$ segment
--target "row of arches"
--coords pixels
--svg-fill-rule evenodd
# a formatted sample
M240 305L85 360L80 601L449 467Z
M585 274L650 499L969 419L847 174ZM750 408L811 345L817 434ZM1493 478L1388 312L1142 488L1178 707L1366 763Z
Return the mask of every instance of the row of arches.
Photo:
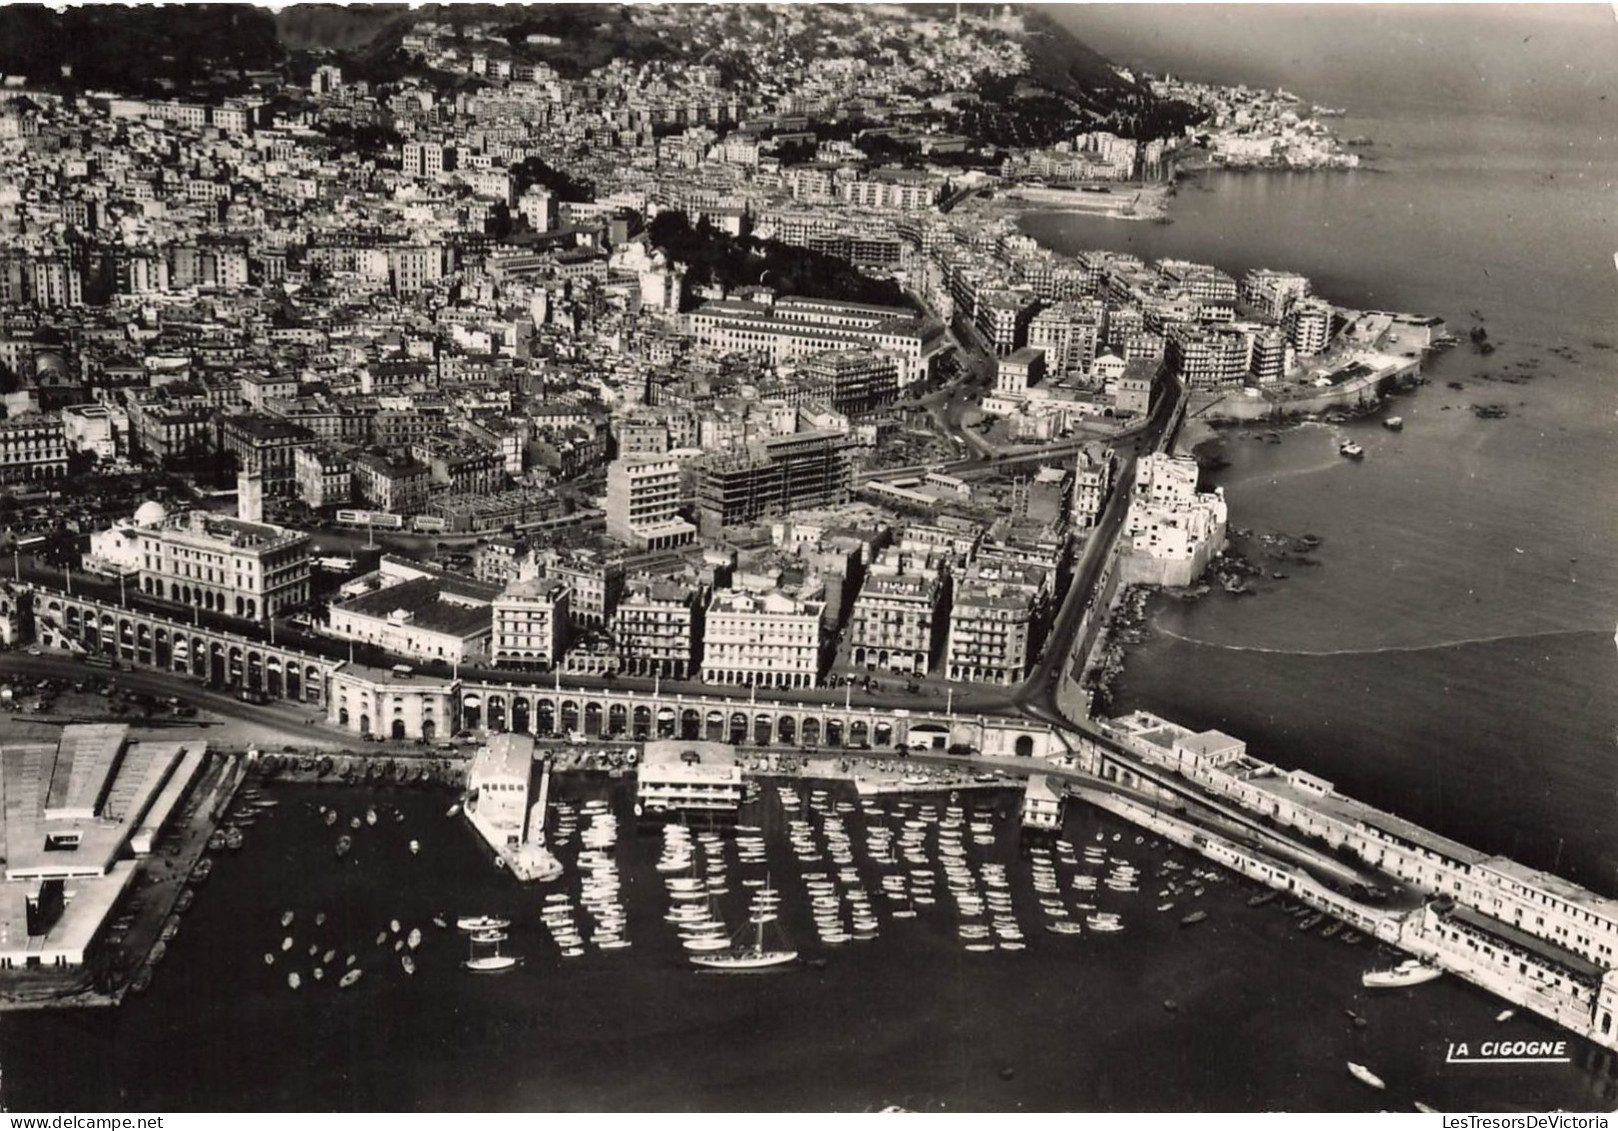
M741 745L888 747L896 741L895 725L889 720L756 711L752 709L620 703L568 697L532 696L502 692L467 692L461 699L461 725L470 730L509 731L546 737L570 734L634 740L670 739L703 740ZM940 727L930 741L941 749L947 739L947 730Z
M79 643L89 654L102 655L135 665L153 667L198 678L218 687L239 689L316 705L323 703L326 675L323 666L301 657L197 629L186 630L130 614L53 598L42 598L35 613L55 623L66 637Z
M259 607L257 599L234 596L233 601L223 593L200 585L196 586L181 581L169 581L166 594L161 579L148 576L142 578L141 585L142 592L150 596L200 608L208 611L234 615L240 618L257 619Z

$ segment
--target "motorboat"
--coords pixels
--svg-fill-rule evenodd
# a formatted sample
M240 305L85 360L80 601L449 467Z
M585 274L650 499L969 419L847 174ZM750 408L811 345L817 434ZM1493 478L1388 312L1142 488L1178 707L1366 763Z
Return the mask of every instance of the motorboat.
M407 944L412 951L418 948L422 940L422 935L419 928L412 928L407 938Z
M499 949L499 939L490 940L494 952L487 954L479 954L480 937L475 934L471 940L469 957L462 964L465 969L475 973L495 973L511 969L520 961L516 956L502 955Z
M401 955L401 967L407 975L413 975L416 970L416 964L414 959L409 953Z
M349 988L359 981L363 973L361 968L355 967L347 970L342 976L339 981L339 988Z
M420 844L418 840L412 839L409 843L409 851L413 854L418 854L420 850Z
M1362 1065L1352 1062L1347 1062L1347 1068L1353 1077L1370 1087L1377 1090L1385 1090L1386 1085L1381 1078Z
M1339 447L1339 453L1346 458L1357 460L1363 458L1364 454L1364 448L1356 443L1349 441L1345 441Z
M1367 988L1397 988L1422 984L1439 978L1443 972L1440 968L1428 965L1417 959L1407 959L1391 969L1366 971L1362 976L1362 985Z
M295 990L301 986L301 978L297 971L288 972L287 983L289 987Z
M283 912L280 921L283 927L289 926L293 921L295 916L293 911L289 909Z
M1199 909L1188 914L1180 920L1181 926L1191 926L1206 920L1207 916L1207 912Z

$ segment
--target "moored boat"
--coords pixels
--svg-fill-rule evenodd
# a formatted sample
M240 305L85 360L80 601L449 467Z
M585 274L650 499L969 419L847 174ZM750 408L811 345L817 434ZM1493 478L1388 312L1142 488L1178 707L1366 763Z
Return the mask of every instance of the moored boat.
M361 977L363 973L362 969L358 967L348 968L339 981L339 988L348 988L354 985Z
M1379 1077L1364 1066L1353 1062L1347 1062L1348 1070L1353 1077L1370 1087L1377 1090L1385 1090L1386 1085Z
M1362 985L1367 988L1396 988L1422 984L1436 979L1442 975L1442 969L1428 965L1416 959L1408 959L1389 969L1367 971L1362 976Z

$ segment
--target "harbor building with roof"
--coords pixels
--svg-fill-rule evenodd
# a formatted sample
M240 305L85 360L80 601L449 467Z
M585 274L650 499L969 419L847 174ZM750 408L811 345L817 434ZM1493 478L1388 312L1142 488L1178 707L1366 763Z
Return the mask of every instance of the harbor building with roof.
M66 725L56 743L8 743L0 747L0 853L4 858L4 883L0 885L0 968L80 965L101 931L103 923L135 876L137 856L147 854L205 762L206 746L200 743L129 742L128 728L120 724Z

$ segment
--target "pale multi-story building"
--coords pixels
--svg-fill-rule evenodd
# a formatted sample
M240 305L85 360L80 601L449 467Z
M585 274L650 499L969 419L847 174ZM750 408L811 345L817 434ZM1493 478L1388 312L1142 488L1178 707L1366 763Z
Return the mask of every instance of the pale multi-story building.
M1256 267L1243 277L1241 291L1242 300L1256 308L1272 322L1281 322L1293 304L1309 296L1311 289L1310 281L1307 277L1293 273Z
M609 536L638 550L666 548L690 543L695 529L680 516L680 466L678 460L660 456L633 456L616 459L607 469L606 524Z
M874 570L866 579L852 609L848 631L850 661L855 668L871 672L887 672L924 677L932 672L935 656L935 628L943 627L947 613L948 582L935 571L922 569L909 572L878 572Z
M169 516L159 504L147 503L137 510L134 522L139 542L141 591L148 595L229 615L260 621L305 604L310 600L310 539L308 534L266 523L250 522L197 510Z
M702 621L698 589L675 581L642 577L630 580L613 616L612 628L621 670L626 674L681 679L693 677L700 661L699 639Z
M707 683L775 688L817 687L820 668L822 622L825 608L824 601L799 598L777 590L760 595L723 589L715 594L706 612L703 640L702 679Z
M1317 299L1303 299L1290 307L1284 320L1288 342L1299 356L1308 357L1324 352L1330 342L1333 317L1331 305Z
M941 324L929 322L904 309L792 297L769 304L732 300L712 300L686 316L686 331L700 344L723 352L760 353L775 363L838 349L875 348L893 354L899 366L898 379L901 388L928 375L932 362L947 344Z
M32 414L0 421L0 484L62 478L67 472L67 446L63 420L57 415L46 416Z
M1228 512L1221 488L1205 494L1196 492L1198 470L1194 459L1152 454L1140 459L1131 503L1121 535L1121 581L1183 587L1193 583L1224 545Z
M329 632L335 636L377 646L394 655L458 665L483 658L489 644L492 588L463 579L406 569L394 570L385 558L382 569L345 587L345 592L355 592L349 599L329 606Z
M490 657L494 666L547 670L554 668L560 661L566 649L569 599L568 587L559 580L539 578L509 583L493 603Z
M1088 445L1077 452L1073 489L1071 520L1072 528L1078 532L1086 531L1096 524L1111 492L1116 468L1116 461L1112 449Z
M313 509L348 505L353 499L353 473L350 459L332 449L320 447L306 447L295 450L294 467L297 497Z
M611 618L623 588L623 564L620 556L587 549L568 550L551 547L535 553L534 560L538 575L562 582L569 590L568 617L571 626L584 630L605 628Z
M1240 385L1244 380L1249 364L1249 338L1240 331L1180 322L1169 329L1166 344L1166 359L1172 371L1192 390L1220 389Z
M1035 609L1032 597L1020 587L968 577L958 586L950 612L944 668L947 679L1012 687L1022 681L1027 672Z

